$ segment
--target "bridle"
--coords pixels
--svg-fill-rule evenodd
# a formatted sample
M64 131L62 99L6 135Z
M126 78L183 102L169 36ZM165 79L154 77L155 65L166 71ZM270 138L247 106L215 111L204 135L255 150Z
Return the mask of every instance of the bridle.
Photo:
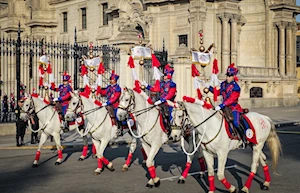
M74 95L78 100L78 102L75 108L73 109L69 108L70 106L69 104L68 107L66 111L72 112L76 114L76 117L80 116L80 115L83 110L83 106L82 99L79 97L75 95Z
M135 99L133 91L129 89L126 86L124 89L124 92L127 92L130 96L128 105L126 107L121 105L119 102L118 108L128 112L128 113L132 113L132 112L135 108ZM120 99L120 101L122 101L125 95L123 94Z

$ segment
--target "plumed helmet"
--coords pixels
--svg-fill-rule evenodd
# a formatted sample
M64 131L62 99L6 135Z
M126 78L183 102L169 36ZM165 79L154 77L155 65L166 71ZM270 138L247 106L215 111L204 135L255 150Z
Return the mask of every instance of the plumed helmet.
M236 76L238 72L238 70L235 66L234 68L234 63L233 63L229 65L227 69L226 75L229 76Z
M174 72L174 68L169 64L167 64L164 69L164 75L167 76L168 79L171 79Z
M65 71L63 75L63 81L69 81L70 79L70 75Z
M119 78L119 75L115 74L115 72L116 71L112 70L112 73L110 77L110 80L115 80L117 82Z

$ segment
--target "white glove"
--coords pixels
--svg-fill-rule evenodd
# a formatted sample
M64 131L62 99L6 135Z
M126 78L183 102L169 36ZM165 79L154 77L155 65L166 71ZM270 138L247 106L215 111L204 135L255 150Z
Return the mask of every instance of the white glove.
M144 80L141 84L146 87L148 87L148 83L145 81Z
M163 101L159 100L155 102L154 105L158 105L162 103L162 102Z
M221 110L221 108L222 107L218 106L214 109L217 111Z
M58 98L54 98L53 101L55 102L59 101Z
M108 105L106 101L105 103L102 104L102 107L104 107Z

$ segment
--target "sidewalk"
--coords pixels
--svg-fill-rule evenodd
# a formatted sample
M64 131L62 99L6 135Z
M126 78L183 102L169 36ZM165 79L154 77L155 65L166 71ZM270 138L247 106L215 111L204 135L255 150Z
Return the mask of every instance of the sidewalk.
M296 125L300 125L300 103L296 106L290 107L283 107L261 108L256 108L248 109L252 112L256 112L270 117L274 122L277 128ZM26 133L25 138L26 146L20 147L16 147L15 135L0 136L0 149L37 149L38 144L30 144L30 133ZM82 148L83 144L83 140L76 131L72 131L63 134L61 138L61 143L64 148ZM131 136L127 133L123 136L118 138L117 140L110 142L109 146L113 146L125 144L129 144L131 141ZM50 136L45 143L42 149L55 149L55 143L50 141ZM90 137L89 138L89 145L93 144L92 143Z

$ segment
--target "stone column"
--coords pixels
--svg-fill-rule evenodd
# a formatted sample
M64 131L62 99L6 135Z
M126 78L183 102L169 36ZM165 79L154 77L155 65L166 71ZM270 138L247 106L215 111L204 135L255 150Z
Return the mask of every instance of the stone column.
M286 68L285 59L285 30L286 26L285 22L278 22L277 25L279 29L279 68L280 76L284 76L286 75L285 72L285 66Z
M292 23L290 22L288 22L286 28L286 72L287 76L291 77L293 73L292 70L293 70L292 67L292 50L293 52L292 44L293 46L292 39L293 41L292 34Z
M279 68L279 63L278 48L279 48L278 45L278 29L276 23L274 23L273 28L274 28L274 32L273 37L274 37L274 41L273 45L274 45L273 53L274 57L273 60L274 62L272 67Z
M230 61L229 51L228 31L229 22L230 16L229 14L221 14L219 16L222 22L222 52L221 69L223 74L226 73L226 70L229 65Z
M297 51L296 44L296 32L298 31L298 27L297 23L294 23L292 29L292 39L291 41L292 45L291 49L292 47L291 62L291 66L292 74L291 74L293 78L296 78L297 73L296 72L296 66L297 68L296 61L297 63L296 58L296 54L297 56L296 49Z
M241 16L239 16L235 14L233 14L231 20L231 63L235 63L236 66L237 64L237 45L238 33L237 22L240 17Z
M191 33L190 38L191 36L191 48L195 48L197 51L199 47L199 39L197 38L198 36L198 31L201 29L198 29L198 23L196 18L198 17L195 15L191 15L189 18L190 25L191 27L190 29Z

